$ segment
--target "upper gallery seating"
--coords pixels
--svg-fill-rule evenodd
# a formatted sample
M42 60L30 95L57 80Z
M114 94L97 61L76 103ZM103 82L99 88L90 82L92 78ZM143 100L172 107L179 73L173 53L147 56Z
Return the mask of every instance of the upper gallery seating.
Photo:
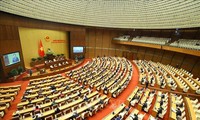
M117 97L127 86L132 77L132 69L133 71L132 64L127 59L118 57L99 57L97 58L93 58L93 60L84 65L84 66L66 73L67 75L71 77L85 85L89 85L90 87L100 91L102 90L104 93L114 97Z
M148 61L150 62L140 60L138 61L135 60L136 65L137 65L140 72L140 75L139 82L140 80L141 84L145 84L146 82L146 80L148 80L151 86L159 86L160 88L164 88L186 92L195 93L199 94L200 86L199 78L194 79L194 78L191 77L194 76L190 73L184 71L186 70L181 69L178 69L169 65L164 65L160 63L155 63L151 61Z
M193 49L200 50L200 40L196 40L186 39L180 39L170 44L170 46L181 47L182 48Z
M152 37L138 36L136 37L135 37L131 40L134 42L139 42L146 43L155 44L164 45L171 39L169 38L164 38Z
M18 103L17 107L17 111L13 113L13 119L23 119L27 120L32 119L39 117L45 120L51 120L56 119L60 120L72 118L73 117L78 119L79 118L83 119L89 116L93 115L98 111L103 108L108 104L109 100L109 98L105 95L100 95L97 91L93 91L89 88L83 87L85 86L80 86L79 84L68 78L63 77L62 75L58 74L59 75L50 76L38 79L30 80L29 86L27 88L22 98L20 103ZM76 111L76 116L74 116L74 115Z
M189 49L200 50L200 40L190 39L180 39L171 43L169 43L171 40L171 38L166 38L154 37L138 36L134 37L131 39L129 38L132 38L128 35L123 35L125 36L121 36L117 38L114 38L114 40L127 41L139 42L144 43L156 44L161 45L168 45L176 47L184 48ZM167 44L168 43L170 44Z
M130 35L122 35L124 36L120 36L116 38L112 38L115 40L126 41L128 41L130 37Z
M18 93L18 92L20 89L21 85L15 85L11 86L1 86L0 89L0 118L4 116L6 112L7 109L11 106L12 102L15 98Z
M153 37L139 36L133 37L131 40L130 35L123 35L125 36L121 36L117 38L114 38L114 40L127 41L139 42L144 43L156 44L160 45L164 45L171 39L169 38L163 38Z

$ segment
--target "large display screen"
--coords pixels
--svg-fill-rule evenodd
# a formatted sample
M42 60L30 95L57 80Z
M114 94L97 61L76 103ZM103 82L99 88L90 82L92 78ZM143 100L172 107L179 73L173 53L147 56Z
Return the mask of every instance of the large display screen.
M84 51L84 50L83 46L75 46L77 47L73 47L73 53L83 53Z
M4 62L5 66L13 65L13 64L21 62L20 61L20 56L19 52L12 52L14 53L10 53L3 55Z

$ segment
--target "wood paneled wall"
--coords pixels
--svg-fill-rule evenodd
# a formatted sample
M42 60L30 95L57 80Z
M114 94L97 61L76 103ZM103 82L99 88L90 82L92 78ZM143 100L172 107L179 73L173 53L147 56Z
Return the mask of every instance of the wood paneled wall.
M122 34L122 32L118 30L98 29L87 29L86 32L86 56L87 58L91 58L99 56L121 56L125 57L129 59L138 59L152 61L156 62L160 62L164 64L169 64L175 67L177 65L181 68L183 68L191 72L196 76L200 76L200 69L199 71L200 65L200 57L190 55L171 51L165 50L156 49L147 47L130 46L126 45L116 44L112 43L112 39ZM166 34L170 36L170 32L165 32L161 31L163 32L159 32L158 36L161 34L167 33L169 34ZM150 34L152 33L145 32L143 33Z
M71 46L76 46L80 45L84 46L85 44L85 28L83 27L78 26L74 25L70 25L58 23L45 21L33 19L19 16L6 13L2 12L0 12L0 18L1 16L0 23L0 24L5 25L13 26L17 27L21 27L36 28L43 29L56 30L65 31L70 33L70 42ZM70 57L71 56L70 58L73 58L73 54L74 53L70 52ZM71 49L70 47L70 51L71 51L72 47Z
M1 61L2 65L0 73L1 79L6 80L7 75L10 70L20 65L24 67L22 52L19 35L18 27L38 28L41 29L58 30L65 31L70 33L70 41L71 47L74 46L80 46L78 45L84 46L85 44L85 28L83 27L58 23L51 22L33 19L19 16L6 13L2 12L0 12L0 37L0 49ZM7 67L4 66L3 59L2 55L10 52L14 52L15 51L20 51L21 58L21 62L15 65L14 65ZM73 56L72 52L70 52L71 54L69 55L73 57Z
M80 53L76 54L73 53L73 46L84 46L85 48L85 30L81 30L83 31L71 31L70 34L70 40L69 38L70 42L69 40L70 44L70 58L73 59L75 58L75 55L79 55L77 56L81 55L85 55L85 50L84 53Z
M18 27L14 26L4 25L0 25L0 34L1 32L0 39L0 46L1 64L2 64L1 68L2 70L0 71L2 76L1 80L5 80L5 79L7 76L8 72L9 72L13 69L19 67L17 66L22 66L24 68L23 56L22 54L20 41L19 36ZM21 61L18 63L11 66L6 66L4 65L3 56L5 54L13 52L15 52L18 51L20 52Z
M111 41L113 38L121 34L121 32L116 30L97 29L96 29L87 29L86 32L86 56L87 58L91 58L99 56L122 56L123 52L129 49L130 48L122 45L113 44Z

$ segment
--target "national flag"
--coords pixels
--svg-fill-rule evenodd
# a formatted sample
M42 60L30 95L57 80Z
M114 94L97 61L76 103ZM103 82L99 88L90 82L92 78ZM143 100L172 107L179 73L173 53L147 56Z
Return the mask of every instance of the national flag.
M44 49L42 43L42 41L40 39L39 46L39 55L40 57L44 57L45 53L44 54Z

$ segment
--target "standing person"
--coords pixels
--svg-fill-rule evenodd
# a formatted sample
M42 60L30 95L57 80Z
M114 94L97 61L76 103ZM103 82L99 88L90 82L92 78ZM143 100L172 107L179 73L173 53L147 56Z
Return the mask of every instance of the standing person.
M15 55L17 54L13 54L12 62L14 63L19 62L19 58Z
M145 85L146 83L146 88L148 88L149 82L147 79L146 81Z
M33 71L30 69L29 71L29 75L32 76Z

